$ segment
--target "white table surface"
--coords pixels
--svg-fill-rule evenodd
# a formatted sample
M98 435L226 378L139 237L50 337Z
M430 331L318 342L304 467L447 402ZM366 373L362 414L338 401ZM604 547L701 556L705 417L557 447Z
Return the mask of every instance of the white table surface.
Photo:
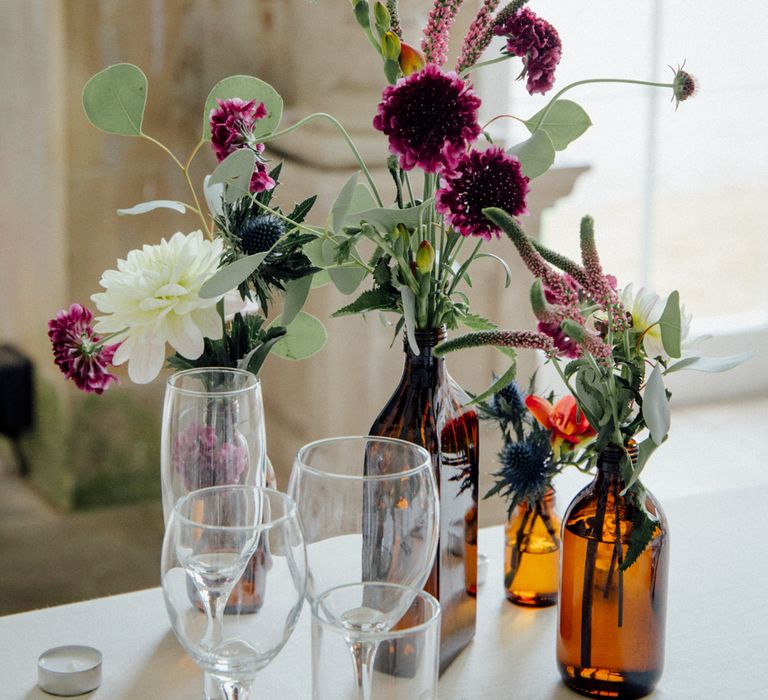
M673 499L663 504L670 522L672 554L667 629L666 668L652 700L765 700L768 696L768 593L768 561L764 521L768 487ZM160 588L148 590L0 618L0 700L51 700L36 687L36 661L46 648L72 643L94 646L104 652L103 681L99 689L81 697L90 700L196 700L201 697L201 672L183 652L171 632ZM524 610L505 601L502 579L502 530L498 527L481 530L479 548L491 558L487 581L479 590L477 636L441 677L440 700L574 700L578 697L560 684L554 658L556 609ZM257 697L272 700L311 698L309 612L306 606L293 636L276 660L260 674Z

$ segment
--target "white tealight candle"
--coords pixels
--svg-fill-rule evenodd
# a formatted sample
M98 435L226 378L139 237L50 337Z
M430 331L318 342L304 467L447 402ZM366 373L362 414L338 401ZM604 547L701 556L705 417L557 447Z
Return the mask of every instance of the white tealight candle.
M84 694L97 688L101 684L102 662L102 653L91 647L76 645L68 645L50 649L41 654L38 660L38 686L47 693L60 696L72 696Z

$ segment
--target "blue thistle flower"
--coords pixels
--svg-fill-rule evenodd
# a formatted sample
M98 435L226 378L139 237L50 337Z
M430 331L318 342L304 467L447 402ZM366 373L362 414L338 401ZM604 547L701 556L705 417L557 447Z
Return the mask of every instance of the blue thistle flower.
M549 486L556 470L551 458L552 453L548 433L536 431L523 440L516 442L508 442L500 454L501 469L494 474L499 488L505 496L511 499L510 510L519 503L526 500L532 503L543 495Z

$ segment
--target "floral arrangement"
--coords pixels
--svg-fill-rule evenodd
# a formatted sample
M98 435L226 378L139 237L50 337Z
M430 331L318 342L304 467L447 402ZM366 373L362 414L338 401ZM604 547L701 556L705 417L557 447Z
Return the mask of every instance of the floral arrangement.
M281 163L268 171L259 135L278 118L283 104L268 86L257 79L238 75L216 84L205 103L203 135L185 162L142 129L148 81L137 66L119 63L90 78L83 92L83 106L90 123L105 132L143 138L165 151L185 177L193 203L159 199L117 211L121 215L140 215L163 208L197 216L201 228L188 234L178 232L160 242L131 251L114 268L103 273L100 283L103 291L90 297L101 315L95 318L90 308L74 303L48 323L56 365L82 390L100 394L118 379L111 368L127 362L129 379L138 383L152 382L165 364L167 344L175 351L166 361L174 369L211 366L237 366L257 373L270 351L285 358L300 359L318 351L325 342L325 330L318 320L301 310L317 269L304 252L304 246L317 237L301 225L316 200L314 195L295 205L287 215L271 203L279 182ZM204 179L205 210L188 173L196 154L208 141L220 165ZM268 322L269 308L277 294L285 299L281 315ZM228 275L215 277L221 267L228 267ZM262 100L240 98L256 92Z
M581 226L581 265L531 240L513 217L500 209L487 209L484 214L505 231L535 279L530 294L532 310L539 321L537 331L484 331L467 334L439 345L435 350L438 355L462 348L486 345L542 350L573 396L566 398L595 432L593 441L581 446L580 461L593 466L601 450L612 445L623 452L620 467L623 491L632 501L641 517L634 525L631 543L621 567L629 568L655 534L656 518L645 509L645 492L639 478L650 456L667 439L670 427L669 393L664 386L664 376L683 369L717 372L733 368L748 358L752 353L720 358L703 357L696 349L699 341L689 337L690 320L674 291L665 300L644 289L634 292L631 284L620 291L616 278L603 271L595 244L593 220L584 216ZM539 398L525 402L541 424L557 430L561 418L555 418L555 409ZM629 446L637 446L637 459L632 459Z
M394 206L386 209L365 165L360 165L369 185L350 180L334 206L333 226L324 235L333 242L335 263L359 268L356 283L370 275L373 285L335 315L387 310L400 316L395 333L405 326L412 349L417 352L413 331L463 325L476 330L494 328L492 323L470 312L468 296L458 286L469 281L469 268L477 258L494 257L480 250L484 241L501 236L500 226L483 213L489 207L499 208L516 217L526 213L526 198L532 182L554 163L556 151L563 150L590 127L589 117L578 104L560 97L571 88L590 82L627 82L666 87L679 102L690 97L696 85L688 73L678 69L672 82L663 84L621 79L584 80L564 87L537 113L527 119L505 114L524 123L532 135L525 141L506 149L491 143L485 127L478 122L479 99L472 86L471 75L483 66L505 60L519 60L529 94L546 93L553 87L563 47L556 28L526 7L526 0L516 0L499 9L499 0L485 0L473 19L452 72L446 68L448 39L462 0L436 0L421 35L420 50L408 42L399 19L397 0L371 4L366 0L350 0L356 19L381 59L386 85L372 125L387 137L391 155L387 163L394 185ZM494 37L502 37L505 42L500 57L480 60ZM364 261L356 248L363 239L374 243L374 253ZM462 247L471 239L472 250L466 256Z
M544 398L531 393L524 397L517 382L513 381L494 394L488 402L480 402L478 406L481 417L497 422L503 438L503 447L498 456L500 469L494 473L495 483L484 498L499 494L507 500L509 517L517 506L526 503L534 512L538 502L552 486L553 478L568 466L580 467L584 447L597 434L577 407L573 396L564 396L553 405L554 393Z

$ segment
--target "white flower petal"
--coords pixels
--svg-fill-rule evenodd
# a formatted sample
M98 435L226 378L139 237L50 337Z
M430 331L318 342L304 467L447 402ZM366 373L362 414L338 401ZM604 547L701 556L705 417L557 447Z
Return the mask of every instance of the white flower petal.
M131 354L128 364L128 373L130 378L134 383L141 384L149 383L156 378L163 366L165 358L165 344L154 341L136 343Z
M204 349L203 334L189 316L178 316L174 314L168 320L165 325L166 337L167 341L179 354L188 359L195 359L201 355Z

